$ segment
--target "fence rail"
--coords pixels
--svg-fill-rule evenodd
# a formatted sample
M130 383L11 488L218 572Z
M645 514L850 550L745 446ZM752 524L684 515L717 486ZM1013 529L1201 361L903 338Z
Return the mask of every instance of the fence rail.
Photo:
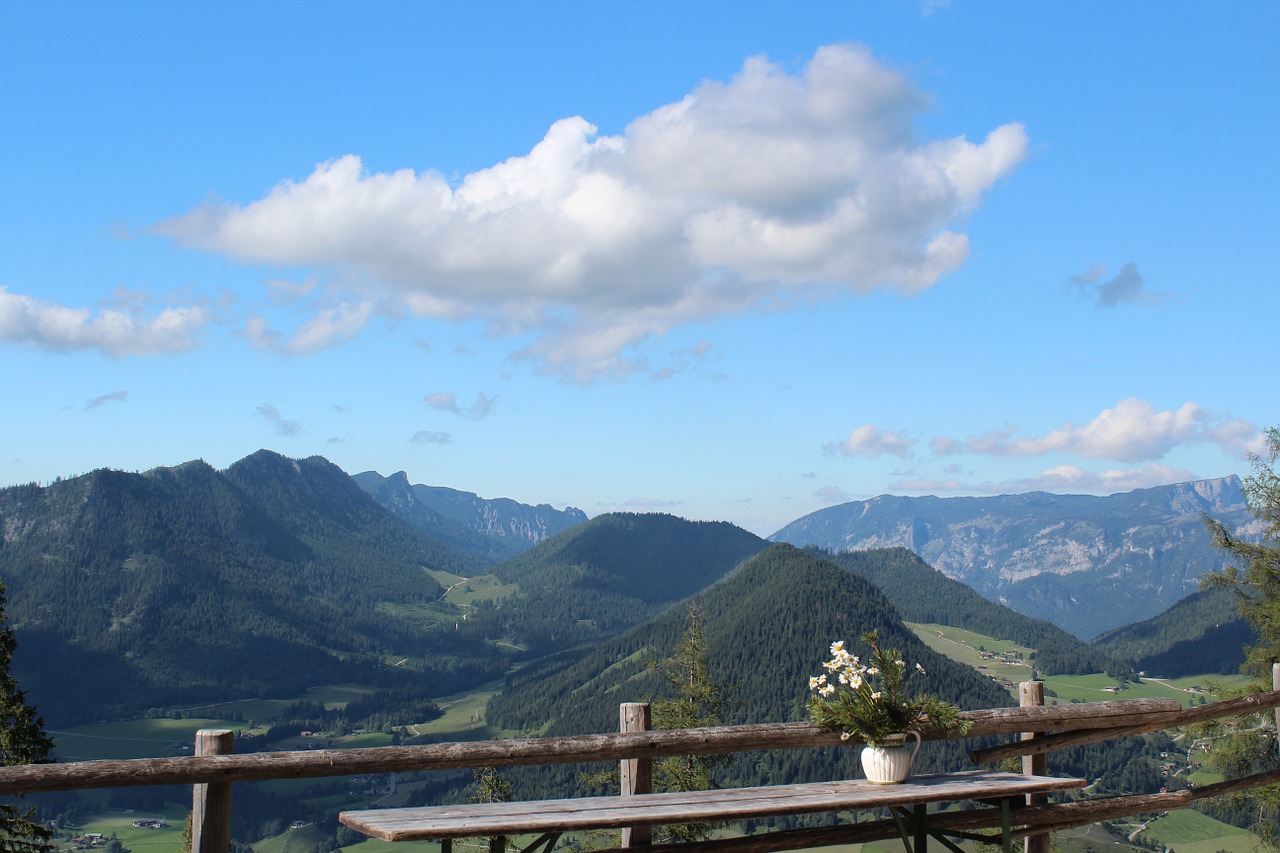
M566 764L684 755L702 755L763 750L812 748L842 744L839 735L808 723L783 723L656 731L404 746L116 760L0 767L0 795L37 792L152 785L258 781L495 766ZM1147 699L1084 704L977 710L962 715L973 723L967 737L1008 735L1026 731L1043 732L1067 729L1108 729L1133 726L1157 718L1164 719L1181 709L1173 699ZM946 735L925 732L924 739L941 739Z
M193 784L193 853L225 853L229 848L231 783L496 766L542 765L612 761L623 761L624 777L641 772L649 760L660 757L822 747L842 744L840 735L807 723L761 724L664 731L633 731L635 711L623 706L623 731L617 733L408 746L235 754L231 732L207 729L198 734L196 755L187 757L92 761L0 767L0 795L134 786ZM972 724L965 738L1018 735L1023 739L971 753L976 764L1014 756L1041 756L1053 750L1214 719L1280 709L1280 663L1273 671L1276 690L1236 700L1210 703L1185 711L1175 699L1145 699L1044 706L1026 698L1022 707L968 711L963 716ZM1047 832L1127 814L1186 807L1195 799L1280 782L1280 773L1270 773L1188 791L1108 798L1054 805L1031 804L1018 813L1023 836L1047 839ZM701 843L699 850L752 853L832 844L827 829L769 833L768 841L754 836ZM882 828L873 823L857 826L858 837L892 837L892 821ZM956 818L978 826L999 825L999 816L977 811ZM644 847L645 834L641 831L624 835L624 842ZM957 736L925 731L925 739L951 739ZM848 844L850 828L844 826L840 839ZM678 847L650 846L654 853ZM1029 844L1027 853L1034 853L1042 847Z

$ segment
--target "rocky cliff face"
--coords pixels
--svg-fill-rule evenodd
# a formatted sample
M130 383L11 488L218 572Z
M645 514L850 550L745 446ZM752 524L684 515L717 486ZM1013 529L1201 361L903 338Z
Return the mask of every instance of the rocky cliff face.
M962 581L986 596L1034 617L1045 618L1085 639L1117 626L1155 616L1198 588L1201 575L1222 565L1225 557L1212 546L1201 520L1206 514L1248 534L1252 521L1237 477L1231 476L1101 497L1039 493L975 498L900 497L884 496L827 508L794 521L769 538L799 545L816 545L838 551L893 546L910 548L948 576Z
M574 507L558 510L548 504L528 505L506 498L484 499L473 493L442 487L410 484L405 471L384 477L375 472L364 472L352 478L380 503L417 528L482 559L487 566L520 553L552 536L587 520L586 513Z

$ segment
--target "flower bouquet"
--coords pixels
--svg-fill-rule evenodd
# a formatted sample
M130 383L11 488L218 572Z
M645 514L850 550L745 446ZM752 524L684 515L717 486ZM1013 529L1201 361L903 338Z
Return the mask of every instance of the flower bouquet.
M929 694L908 695L905 686L911 677L925 672L918 662L910 672L896 650L881 648L875 630L862 637L872 650L868 664L848 652L842 640L830 646L831 659L823 664L825 673L809 678L809 687L814 693L807 706L814 724L842 732L842 739L859 738L872 748L900 747L908 732L918 733L921 728L951 734L964 734L971 723L962 717L958 707ZM901 774L904 779L914 752L907 756ZM870 757L864 752L864 767Z

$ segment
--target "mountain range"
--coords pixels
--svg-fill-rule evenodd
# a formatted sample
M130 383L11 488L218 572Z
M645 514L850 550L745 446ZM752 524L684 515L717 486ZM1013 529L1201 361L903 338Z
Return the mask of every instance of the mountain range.
M201 461L137 474L103 469L45 486L27 485L0 490L0 575L8 589L8 617L21 645L14 667L24 686L52 718L63 721L86 714L127 715L159 706L284 693L331 681L402 682L414 668L418 677L443 688L463 673L496 678L506 667L482 647L451 653L441 643L452 636L422 620L445 591L431 573L468 571L467 563L451 549L417 532L381 507L338 468L320 457L296 461L262 450L219 472ZM405 662L398 669L384 666L391 659Z
M826 508L797 519L768 538L801 546L813 545L835 552L899 546L908 548L944 574L1013 609L1049 621L1085 640L1127 623L1153 617L1198 589L1200 577L1224 564L1224 556L1212 544L1202 522L1206 514L1249 536L1254 526L1238 477L1230 477L1145 489L1103 497L1034 493L985 497L879 497Z
M471 493L443 487L409 483L407 473L400 471L386 478L372 470L354 475L353 480L383 506L422 533L451 547L485 568L510 558L554 535L588 520L584 511L573 507L557 510L547 504L528 506L507 498L485 499Z
M320 457L298 460L262 450L219 472L201 461L140 473L100 470L72 479L0 489L0 578L8 585L8 615L20 641L13 671L50 719L60 723L134 715L149 709L267 695L287 695L317 683L351 681L428 698L478 686L517 671L510 688L528 691L529 678L636 643L645 631L676 637L686 602L730 593L746 610L702 602L708 613L726 614L707 634L733 638L759 662L803 652L806 662L816 651L791 645L842 631L856 636L864 622L897 627L902 619L955 625L1039 648L1038 669L1052 673L1097 671L1119 660L1158 664L1180 638L1240 643L1220 602L1180 608L1175 629L1160 621L1103 644L1087 645L1058 627L989 601L904 547L856 552L797 549L770 542L725 522L695 522L661 514L610 513L588 520L577 510L485 500L465 492L410 485L405 475L348 474ZM881 605L832 610L817 600L825 595L887 603L893 613L880 613ZM803 621L789 603L810 600Z

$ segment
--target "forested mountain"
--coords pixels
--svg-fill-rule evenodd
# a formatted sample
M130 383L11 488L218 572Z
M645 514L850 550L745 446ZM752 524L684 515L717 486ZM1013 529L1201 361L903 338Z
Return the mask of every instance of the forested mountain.
M1156 615L1197 589L1201 575L1224 564L1224 556L1212 545L1201 520L1206 513L1248 538L1256 525L1242 496L1240 480L1235 476L1139 490L1105 497L1035 493L986 497L881 497L827 508L798 519L769 537L773 540L821 547L834 552L896 546L909 548L941 572L1022 613L1049 621L1085 640L1109 629Z
M573 507L557 510L546 504L531 506L506 498L484 499L473 493L442 487L410 484L406 473L402 471L386 477L369 470L353 476L354 480L381 504L423 533L448 544L460 552L478 559L481 565L487 567L514 556L542 541L587 520L585 513Z
M486 627L487 632L520 639L532 657L612 636L653 616L672 603L698 592L768 545L767 541L726 522L695 522L664 514L615 513L602 515L563 532L495 568L492 573L507 584L518 586L518 593L495 602L469 616L469 623Z
M449 546L469 561L474 568L467 575L485 571L494 565L520 553L520 549L514 544L503 539L473 530L461 522L446 517L417 499L414 486L410 485L404 471L385 478L374 471L353 475L352 480L382 506L420 532Z
M774 722L806 719L807 677L820 672L833 640L844 639L859 648L861 634L875 628L886 646L898 648L909 662L921 662L927 671L918 685L971 709L1009 705L1009 694L974 671L936 654L915 637L883 594L865 579L817 555L786 545L774 545L759 553L726 578L690 599L706 637L708 667L713 681L733 687L726 723ZM646 663L674 655L688 623L687 605L681 603L622 635L530 664L510 676L506 690L489 704L489 721L500 726L558 734L617 731L618 703L649 700L669 692ZM785 782L852 772L857 750L803 751L756 756L732 769L734 783ZM961 751L931 743L921 755L925 769L934 761L948 761L953 768L968 765Z
M833 554L816 548L816 553L864 577L881 589L905 620L958 627L1022 644L1037 650L1035 668L1042 673L1063 674L1100 672L1110 669L1115 663L1104 650L1089 645L1047 621L1029 617L986 599L964 584L946 577L905 547Z
M421 664L417 679L446 683L458 676L493 677L504 669L500 660L482 647L466 654L439 655L432 633L403 613L433 603L443 591L423 568L463 569L457 555L388 514L336 467L318 457L295 461L262 450L220 473L201 461L137 474L103 469L46 486L28 485L0 490L0 576L9 588L9 617L20 641L15 673L48 718L61 723L79 715L117 715L175 703L285 693L328 681L360 680L392 684L410 677L381 663L389 655Z
M1245 659L1244 647L1256 641L1256 633L1240 615L1238 602L1231 592L1219 589L1207 589L1190 595L1157 617L1107 632L1095 639L1093 644L1108 654L1129 664L1134 670L1147 672L1153 676L1170 678L1203 673L1228 674L1238 672Z

